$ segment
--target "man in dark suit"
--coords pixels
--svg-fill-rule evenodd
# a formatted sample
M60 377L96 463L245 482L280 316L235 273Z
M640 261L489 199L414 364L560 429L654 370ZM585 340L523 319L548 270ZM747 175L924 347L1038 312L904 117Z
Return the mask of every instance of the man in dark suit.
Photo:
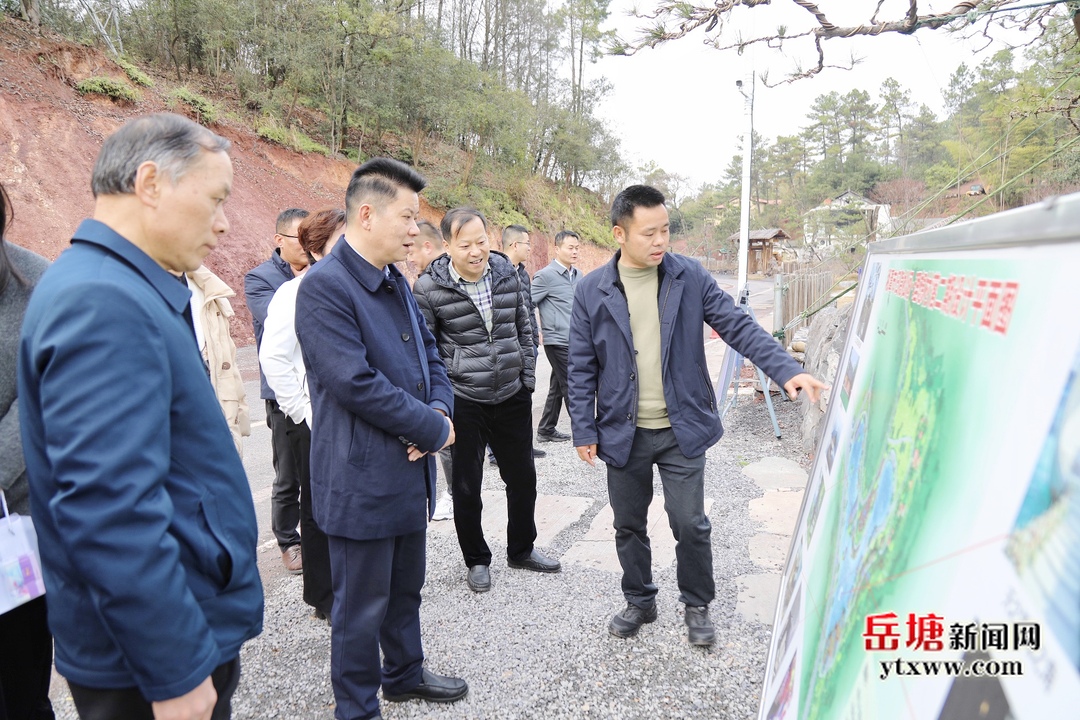
M302 434L295 423L281 409L260 365L260 395L265 403L267 424L271 431L272 462L275 474L271 499L271 527L279 546L285 568L292 574L301 574L303 570L301 539L297 529L301 523L310 520L310 509L300 505L300 471L296 465L304 453L297 440ZM291 208L281 212L277 218L274 237L276 248L270 258L247 273L244 280L245 296L252 320L257 352L260 348L269 304L277 289L307 267L307 255L299 245L298 226L309 214L305 209Z
M247 478L194 338L189 290L175 276L196 269L230 228L224 209L234 178L226 140L181 116L162 114L132 119L104 142L93 171L94 214L76 229L70 248L44 273L27 307L18 363L20 419L32 507L47 588L48 621L56 640L56 670L66 677L78 714L84 718L229 718L231 698L240 676L240 646L262 630L263 593L256 562L257 525Z
M419 174L397 161L377 157L355 170L346 194L346 239L310 271L297 294L296 328L306 367L312 405L311 482L315 520L328 536L334 592L331 672L336 701L335 720L364 720L381 716L377 692L381 685L385 701L401 701L417 698L441 703L462 699L469 690L464 680L436 675L423 668L419 613L425 570L426 530L436 495L434 453L454 442L453 395L444 364L404 277L393 263L404 261L418 234L419 194L426 182Z

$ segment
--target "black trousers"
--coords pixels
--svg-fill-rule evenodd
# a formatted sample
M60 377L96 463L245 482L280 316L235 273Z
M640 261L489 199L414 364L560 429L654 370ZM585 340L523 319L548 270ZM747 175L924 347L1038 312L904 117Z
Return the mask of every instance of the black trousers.
M482 509L481 488L485 445L490 447L498 463L499 472L506 487L508 512L507 551L509 557L514 558L530 554L537 534L535 524L536 474L532 450L532 408L531 393L524 387L514 396L498 404L482 404L456 396L454 419L456 439L453 448L452 477L453 485L454 519L459 543L467 566L490 565L492 556L483 534L481 522Z
M275 400L265 400L267 424L271 430L272 448L272 462L275 472L271 502L271 527L279 546L282 550L300 543L300 537L297 529L300 523L300 480L296 472L298 450L290 438L289 427L295 425L279 407Z
M549 389L540 421L537 430L538 434L550 434L555 430L559 419L561 407L564 403L568 406L568 384L567 380L568 356L568 346L550 345L544 344L544 350L551 366Z
M51 720L55 717L48 697L52 662L52 637L47 625L46 597L42 596L0 615L0 720Z
M323 615L330 617L333 603L333 592L328 543L327 538L314 520L312 510L310 472L310 455L311 433L306 422L298 425L286 417L287 431L296 462L295 472L299 480L300 492L299 500L300 514L300 541L303 559L303 600Z
M648 509L653 497L653 464L659 469L669 525L676 541L677 577L681 602L691 606L707 606L715 597L710 522L704 511L704 480L705 454L689 459L680 451L673 429L652 429L636 428L629 460L622 468L607 466L609 500L613 511L617 553L623 570L622 589L627 602L642 608L650 607L655 601L657 586L653 583L651 546L647 531Z
M151 703L144 699L138 688L106 689L85 687L69 681L69 688L79 716L80 720L153 720L154 716ZM231 699L237 687L240 676L240 659L236 658L219 666L212 673L211 678L218 696L211 718L215 720L229 720L231 716Z
M426 530L388 538L361 541L330 535L329 542L335 598L332 620L331 677L336 703L335 720L362 720L379 716L378 688L389 694L402 694L415 688L421 680L424 660L421 638L419 611L426 569ZM380 649L384 660L380 666Z

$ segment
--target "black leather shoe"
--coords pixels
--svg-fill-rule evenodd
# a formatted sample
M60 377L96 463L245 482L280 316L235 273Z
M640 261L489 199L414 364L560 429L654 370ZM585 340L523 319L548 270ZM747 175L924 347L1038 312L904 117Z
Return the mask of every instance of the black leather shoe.
M491 583L489 567L485 565L476 565L469 568L467 574L467 584L472 591L479 593L491 590Z
M544 433L536 432L536 438L538 442L557 442L568 441L572 438L570 434L563 433L557 430L554 430L549 433L547 432Z
M534 458L542 458L547 456L547 452L541 449L533 448L532 453Z
M525 569L537 572L548 573L558 573L561 569L561 564L556 560L550 558L533 549L528 555L517 558L508 558L508 567L516 569Z
M420 683L409 692L396 695L388 694L384 692L383 699L390 702L401 702L416 699L439 703L452 703L465 697L468 693L468 686L466 682L459 678L437 675L424 669Z
M622 638L629 638L635 636L643 624L655 622L658 616L655 604L644 609L629 603L623 611L613 616L609 624L609 631L612 635Z
M715 639L715 628L708 615L708 606L697 607L686 605L685 620L688 627L688 640L690 644L698 646L709 646L713 644Z

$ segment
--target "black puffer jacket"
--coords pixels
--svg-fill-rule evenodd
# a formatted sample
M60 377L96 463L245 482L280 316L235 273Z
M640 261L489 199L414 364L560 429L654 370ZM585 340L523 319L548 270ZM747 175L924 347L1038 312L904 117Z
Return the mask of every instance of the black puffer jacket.
M492 330L489 334L478 309L467 293L453 282L449 270L450 258L445 254L434 260L414 284L413 292L435 338L456 395L481 404L497 404L515 395L523 384L531 393L535 386L535 362L531 321L528 314L528 305L516 270L505 255L492 250L488 260L492 275Z

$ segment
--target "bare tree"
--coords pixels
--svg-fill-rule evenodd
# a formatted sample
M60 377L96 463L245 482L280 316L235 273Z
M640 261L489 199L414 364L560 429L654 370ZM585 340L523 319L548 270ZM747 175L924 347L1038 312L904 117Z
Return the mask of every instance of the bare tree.
M816 2L808 0L776 0L776 4L792 4L794 30L785 24L752 37L743 37L732 23L733 11L737 8L755 9L773 4L773 0L715 0L710 4L697 5L681 0L659 0L654 11L634 14L652 24L640 29L640 36L629 41L618 41L610 48L613 54L630 55L646 47L653 48L663 43L682 38L699 29L704 29L705 43L722 50L734 49L740 52L753 45L760 44L783 53L786 44L797 42L810 43L805 53L814 60L808 69L798 68L779 82L789 82L819 74L825 67L849 67L855 63L854 57L845 65L826 64L824 41L890 33L911 34L922 29L960 29L980 33L990 42L992 29L997 27L1036 30L1040 37L1051 15L1067 13L1069 3L1045 0L962 0L945 12L920 11L918 0L910 0L903 16L887 20L878 17L886 0L863 0L868 12L872 12L865 24L845 26L834 24ZM1075 21L1080 34L1080 19Z

